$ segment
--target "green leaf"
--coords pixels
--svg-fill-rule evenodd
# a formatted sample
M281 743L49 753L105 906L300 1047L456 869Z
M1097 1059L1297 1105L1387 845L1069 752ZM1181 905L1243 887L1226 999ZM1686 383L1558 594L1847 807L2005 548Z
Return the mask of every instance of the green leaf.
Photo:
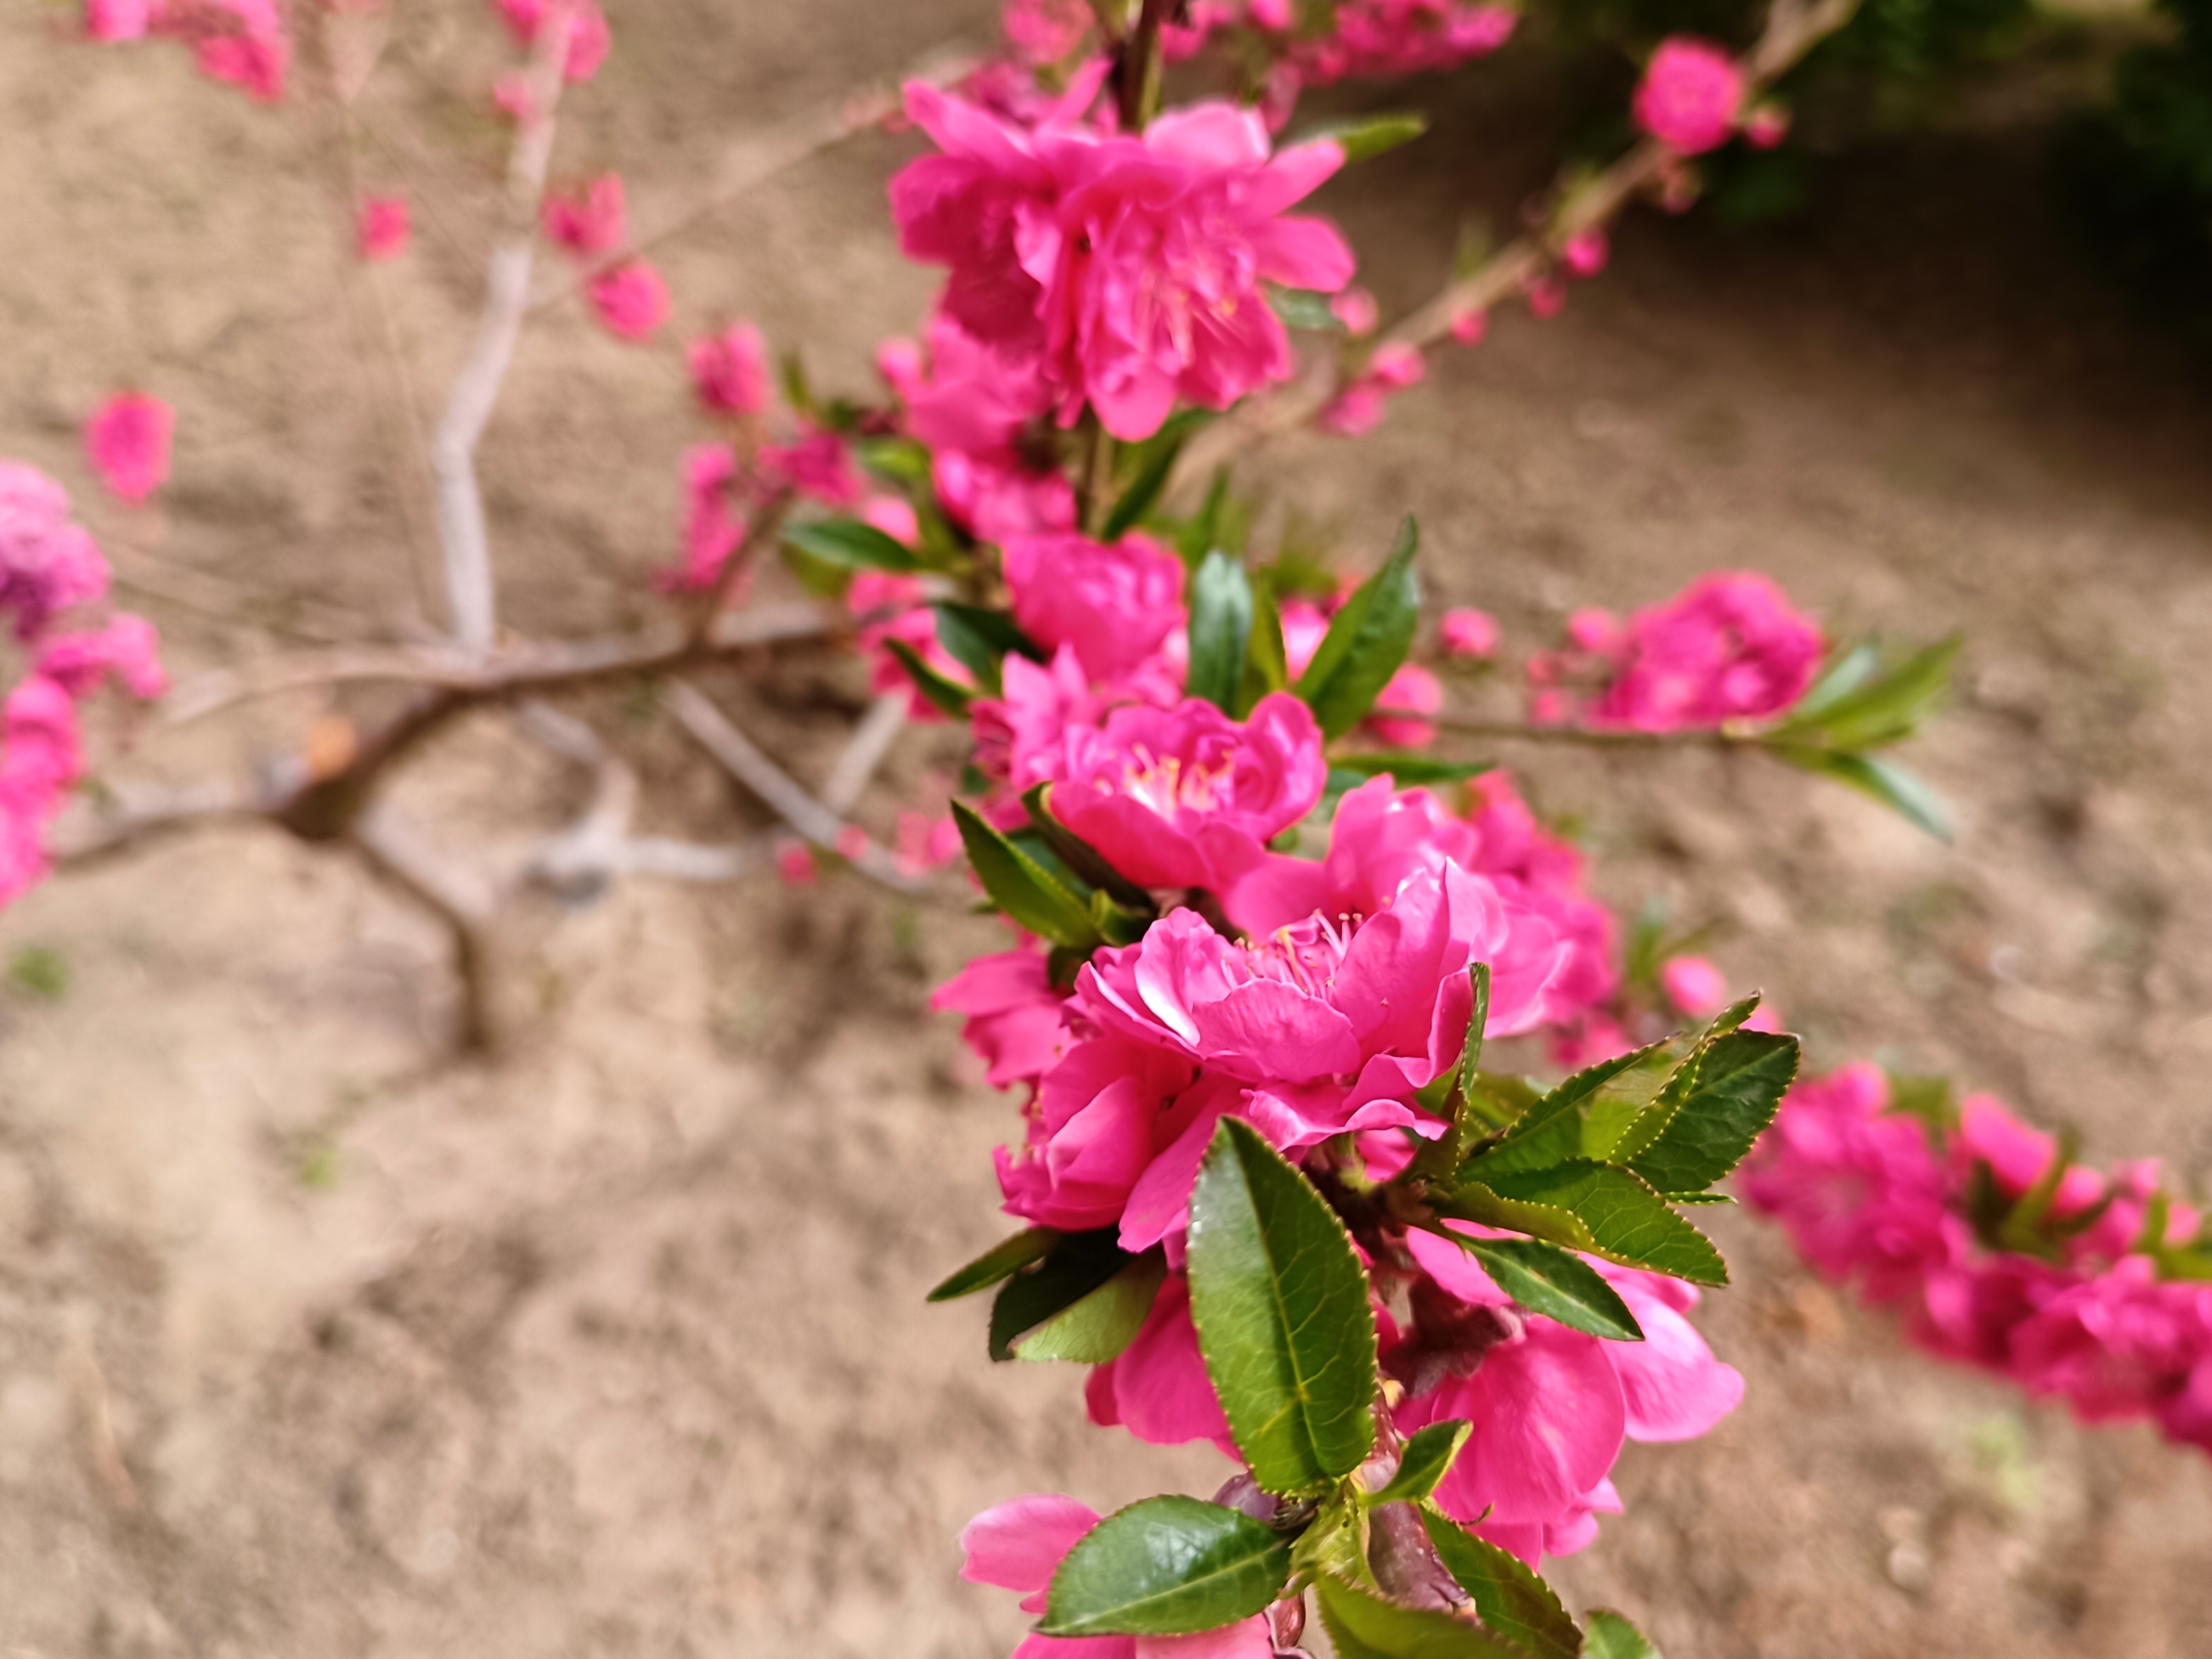
M1462 781L1496 769L1494 761L1456 762L1412 751L1362 751L1331 757L1331 768L1357 773L1364 778L1389 774L1401 787Z
M915 440L879 437L858 439L850 446L860 465L890 481L907 484L921 484L932 477L932 459L927 448Z
M1367 1557L1370 1531L1367 1510L1354 1495L1340 1487L1321 1504L1311 1523L1297 1537L1291 1552L1292 1577L1304 1582L1328 1574L1372 1585L1375 1580Z
M1472 1423L1462 1420L1445 1420L1430 1424L1416 1432L1406 1444L1398 1469L1385 1486L1363 1498L1369 1506L1395 1502L1416 1502L1430 1496L1443 1479L1472 1431Z
M1449 1105L1450 1122L1446 1133L1436 1140L1423 1141L1417 1148L1411 1172L1427 1182L1455 1173L1464 1158L1470 1139L1480 1133L1486 1118L1480 1064L1490 1006L1491 969L1487 962L1470 965L1471 1011L1456 1074L1456 1087L1449 1073L1427 1087L1444 1085L1442 1099L1434 1103L1439 1110ZM1431 1104L1425 1091L1416 1097L1425 1106Z
M1267 302L1287 328L1315 331L1344 332L1344 325L1330 307L1328 295L1313 291L1269 285L1267 289Z
M1608 1158L1634 1122L1654 1101L1678 1066L1693 1054L1697 1037L1680 1036L1600 1062L1564 1080L1511 1125L1500 1139L1482 1150L1462 1168L1462 1175L1498 1187L1495 1177L1514 1172L1547 1168L1576 1158L1600 1160Z
M1669 1194L1700 1193L1734 1170L1774 1117L1782 1097L1796 1077L1799 1061L1798 1039L1784 1034L1737 1030L1718 1037L1699 1057L1693 1085L1657 1138L1632 1158L1627 1166L1658 1192Z
M1801 708L1768 735L1783 744L1811 738L1836 751L1858 751L1882 747L1911 735L1947 691L1963 637L1956 633L1914 653L1890 671L1825 702L1808 714Z
M1115 871L1098 851L1067 828L1051 811L1049 802L1050 782L1034 784L1021 798L1036 833L1074 876L1108 892L1124 904L1153 909L1150 895Z
M888 636L883 642L899 662L929 703L954 720L965 720L974 692L949 679L930 666L905 640Z
M1066 1361L1091 1364L1107 1364L1119 1357L1139 1334L1167 1275L1164 1253L1156 1247L1136 1257L1104 1284L1040 1324L1010 1346L1014 1358L1027 1361Z
M1924 832L1947 843L1953 838L1948 814L1941 798L1913 773L1880 757L1771 741L1767 745L1778 758L1802 769L1841 782L1895 811Z
M1116 1229L1110 1227L1063 1236L1037 1264L1018 1271L1006 1280L994 1304L989 1328L989 1353L994 1361L1011 1360L1016 1342L1030 1330L1085 1298L1120 1273L1134 1258L1118 1246Z
M1329 629L1297 684L1297 692L1313 709L1325 735L1333 739L1353 729L1407 658L1416 631L1420 601L1419 585L1412 563L1418 544L1418 526L1410 515L1403 521L1390 554L1382 568L1360 586L1332 620Z
M1387 112L1322 122L1302 132L1287 144L1328 138L1342 149L1346 165L1368 160L1412 142L1429 130L1429 117L1418 112Z
M1365 1275L1341 1222L1312 1186L1243 1121L1224 1116L1200 1167L1192 1194L1188 1249L1192 1313L1208 1374L1224 1410L1236 1443L1261 1486L1277 1494L1307 1493L1357 1468L1373 1446L1376 1338Z
M1631 1310L1601 1273L1577 1256L1554 1244L1534 1238L1480 1239L1447 1231L1443 1233L1475 1258L1498 1288L1529 1310L1589 1334L1613 1340L1641 1341L1644 1335Z
M1133 477L1112 507L1102 528L1100 539L1110 544L1139 524L1158 501L1189 434L1212 417L1210 410L1185 410L1170 417L1158 432L1138 447L1137 468Z
M1243 565L1220 550L1210 551L1192 579L1188 623L1189 660L1184 695L1206 700L1232 714L1238 689L1243 678L1254 617L1254 594Z
M1422 1518L1431 1544L1447 1571L1471 1597L1485 1626L1520 1644L1535 1659L1577 1659L1583 1637L1551 1588L1539 1575L1509 1552L1469 1533L1440 1514L1425 1509Z
M1595 1609L1587 1615L1582 1659L1660 1659L1657 1649L1626 1619L1608 1610Z
M970 864L990 897L1001 911L1031 933L1073 951L1093 949L1101 940L1085 903L963 801L955 799L951 805Z
M1592 1243L1584 1248L1624 1265L1644 1267L1700 1284L1716 1285L1727 1283L1726 1267L1711 1242L1674 1212L1639 1177L1627 1170L1590 1162L1575 1161L1548 1169L1486 1176L1486 1182L1503 1199L1547 1205L1568 1212L1586 1229Z
M1260 1613L1280 1595L1288 1578L1291 1540L1238 1510L1182 1495L1148 1498L1110 1515L1076 1543L1052 1576L1046 1615L1036 1628L1041 1635L1066 1638L1115 1635L1178 1635L1220 1628Z
M781 538L813 558L849 568L869 568L908 572L921 568L913 551L880 529L857 519L832 519L785 525Z
M1872 641L1860 642L1832 660L1801 699L1787 711L1788 725L1809 726L1872 678L1881 665L1881 650Z
M1034 1227L1006 1239L946 1278L928 1292L926 1300L933 1304L960 1298L994 1285L1024 1267L1048 1254L1062 1235L1053 1228Z
M1405 1606L1339 1577L1323 1577L1315 1582L1322 1623L1340 1659L1528 1659L1521 1646L1444 1610Z
M1577 1250L1595 1250L1595 1241L1587 1225L1568 1210L1556 1204L1504 1198L1480 1181L1466 1180L1447 1193L1432 1195L1431 1205L1440 1216L1511 1231Z
M1044 654L1005 613L950 601L938 601L934 605L937 637L948 653L969 670L985 693L995 696L1002 693L1001 660L1010 651L1042 662Z
M1176 527L1173 535L1176 550L1188 568L1194 569L1207 553L1223 546L1220 532L1229 500L1229 471L1225 466L1216 468L1200 510Z
M1249 638L1245 681L1240 689L1238 717L1243 719L1263 696L1288 688L1288 670L1279 605L1272 586L1265 581L1255 585L1254 622Z

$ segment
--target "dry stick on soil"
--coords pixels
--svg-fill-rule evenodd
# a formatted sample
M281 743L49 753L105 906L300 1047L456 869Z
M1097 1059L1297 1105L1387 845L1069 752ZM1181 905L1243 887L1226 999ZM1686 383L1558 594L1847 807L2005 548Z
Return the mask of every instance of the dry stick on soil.
M1557 210L1546 224L1516 239L1464 277L1455 276L1433 299L1384 333L1377 343L1431 347L1448 337L1456 316L1501 303L1556 264L1569 239L1610 222L1676 158L1664 146L1648 137L1588 182L1565 191ZM1340 372L1332 369L1256 402L1197 433L1185 447L1172 476L1174 487L1203 477L1249 445L1310 422L1340 389ZM1737 63L1744 78L1746 100L1754 97L1850 18L1858 0L1774 0L1762 37Z
M526 76L527 100L510 156L507 188L507 234L495 247L488 264L486 302L476 339L432 441L431 462L437 482L437 522L446 562L451 626L464 649L480 655L490 651L495 628L495 602L484 507L474 462L474 451L496 402L527 308L537 222L554 136L554 117L568 54L574 9L564 3L548 9Z
M864 874L901 892L923 891L926 884L904 874L885 850L871 840L863 840L856 852L838 846L850 827L836 811L807 793L746 738L712 702L684 680L677 679L667 687L666 705L690 734L744 787L769 806L800 836L823 849L838 852Z
M940 45L912 63L888 85L868 88L784 122L735 145L725 155L706 194L616 252L602 256L540 285L526 308L532 314L579 291L611 268L685 233L780 174L896 113L902 106L901 87L908 80L943 87L962 80L985 61L986 55L963 40Z

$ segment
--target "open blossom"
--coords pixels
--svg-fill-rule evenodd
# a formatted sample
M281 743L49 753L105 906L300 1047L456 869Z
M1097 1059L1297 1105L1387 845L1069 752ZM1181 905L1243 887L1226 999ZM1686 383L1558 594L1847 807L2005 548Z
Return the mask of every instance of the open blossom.
M1439 622L1439 641L1448 655L1464 659L1485 660L1495 655L1501 633L1496 620L1485 612L1471 607L1456 607L1446 611Z
M526 46L534 45L541 27L557 9L570 11L569 36L563 71L566 81L579 83L590 81L602 65L611 48L611 32L597 0L496 0L497 6L518 44Z
M1440 714L1444 705L1443 688L1435 673L1417 663L1402 664L1376 696L1375 709L1399 712L1372 714L1363 721L1364 727L1386 745L1404 749L1421 749L1434 740L1437 729L1432 722L1411 716Z
M146 393L124 392L111 398L88 423L85 435L89 458L105 482L117 495L134 506L142 504L167 478L175 414L164 401Z
M2212 1284L2160 1278L2152 1256L2140 1253L2157 1174L2155 1164L2122 1165L2107 1176L2078 1166L2064 1171L2049 1207L2057 1228L2050 1260L1991 1249L1975 1235L1969 1194L1984 1179L2015 1202L2049 1170L2057 1146L1986 1095L1963 1101L1956 1127L1935 1138L1919 1119L1892 1111L1887 1079L1869 1065L1798 1085L1745 1167L1741 1185L1747 1201L1780 1220L1805 1258L1827 1279L1856 1284L1866 1302L1901 1312L1908 1337L1938 1356L1998 1372L2036 1396L2063 1398L2086 1421L2148 1416L2173 1440L2212 1449ZM2164 1244L2186 1245L2201 1223L2190 1206L2171 1206Z
M141 40L146 35L154 9L152 0L87 0L84 9L86 33L93 39L105 42Z
M541 216L545 235L567 251L579 256L596 256L619 247L626 239L626 190L619 174L611 171L568 193L549 192L544 198Z
M668 289L657 270L644 260L632 258L594 277L589 285L588 295L596 315L610 332L629 341L641 342L650 337L668 319L671 302Z
M1099 1514L1072 1498L1054 1494L1028 1496L984 1511L963 1528L959 1541L967 1559L961 1575L966 1581L1022 1592L1024 1612L1043 1613L1052 1577L1062 1559L1100 1521ZM1273 1649L1264 1615L1254 1615L1223 1629L1182 1636L1114 1636L1073 1638L1029 1635L1015 1650L1012 1659L1269 1659Z
M12 612L16 638L27 641L40 635L58 611L103 597L108 588L109 569L88 533L70 520L69 496L64 488L35 468L0 460L0 611Z
M715 413L742 416L760 414L768 404L769 382L765 349L759 331L751 322L740 319L722 332L692 342L686 350L696 395L702 407Z
M944 152L914 161L891 182L892 209L908 257L951 268L942 307L964 331L1011 360L1036 358L1065 425L1088 403L1114 436L1132 441L1152 436L1178 399L1218 410L1289 374L1293 363L1287 336L1259 288L1262 281L1334 293L1352 275L1351 251L1331 226L1284 213L1342 165L1341 149L1323 140L1270 156L1266 126L1257 112L1212 102L1164 115L1138 137L1103 134L1055 118L1029 131L918 82L908 88L908 112Z
M842 437L832 429L805 428L798 440L788 445L763 445L757 453L757 465L763 481L771 488L787 486L804 496L831 507L849 507L860 502L864 486ZM911 530L899 538L911 540Z
M1688 155L1710 150L1726 142L1735 130L1745 92L1742 76L1725 48L1689 35L1674 35L1662 41L1651 58L1633 97L1632 110L1639 125L1676 154Z
M1063 995L1050 987L1044 953L1032 944L1014 950L976 957L931 995L932 1008L964 1015L963 1041L984 1061L990 1086L1002 1089L1040 1076L1064 1048Z
M904 665L886 647L895 638L910 648L936 673L960 686L973 687L973 675L945 650L937 635L934 611L925 600L923 584L915 576L868 570L857 574L848 588L845 603L856 618L889 611L861 627L857 639L861 651L872 660L872 689L879 695L902 690L908 698L908 717L920 723L943 723L945 717L916 686Z
M1498 50L1510 36L1518 19L1515 11L1506 6L1461 0L1344 0L1335 8L1334 33L1298 45L1290 59L1301 78L1312 86L1328 85L1346 78L1393 78L1417 73L1448 70ZM1261 22L1255 7L1254 20L1261 27L1289 27L1289 15L1279 24Z
M1182 562L1148 537L1132 533L1111 546L1071 532L1012 538L1005 544L1003 565L1016 620L1029 636L1048 649L1069 646L1094 680L1115 679L1152 654L1182 619Z
M167 675L159 661L159 635L152 623L131 613L115 613L97 630L56 635L44 644L36 660L35 674L54 682L74 699L88 696L104 681L112 678L140 701L161 697L167 689Z
M738 475L735 453L726 445L701 444L686 449L683 466L685 501L682 562L662 577L662 586L676 592L702 592L714 586L728 559L742 544L748 526L732 494ZM742 588L728 596L732 604L742 604L744 595Z
M1703 1436L1741 1401L1741 1375L1717 1359L1683 1315L1698 1300L1695 1288L1663 1276L1593 1261L1626 1302L1645 1334L1643 1342L1612 1341L1581 1333L1514 1306L1471 1256L1443 1238L1414 1231L1406 1243L1426 1278L1413 1297L1413 1327L1388 1333L1383 1363L1406 1382L1408 1395L1394 1415L1401 1432L1452 1418L1472 1422L1471 1437L1435 1496L1444 1510L1535 1566L1542 1555L1571 1553L1595 1536L1594 1511L1620 1509L1607 1477L1624 1440L1676 1441ZM1486 1230L1453 1223L1455 1230L1480 1237Z
M1265 842L1306 816L1318 801L1328 779L1320 731L1307 705L1285 692L1262 697L1245 722L1234 720L1210 702L1193 698L1165 708L1138 705L1115 709L1100 725L1073 727L1065 733L1065 758L1048 798L1053 813L1130 879L1146 887L1225 889L1266 858Z
M357 248L363 260L377 264L398 258L406 252L411 235L411 212L404 197L387 195L363 196L356 210L356 231Z
M1658 971L1659 984L1668 1002L1683 1016L1694 1019L1708 1018L1725 1007L1729 1000L1726 979L1709 959L1698 956L1674 956L1662 963Z
M1004 0L1000 13L1000 32L1017 58L1024 64L1037 65L1054 64L1067 58L1080 45L1096 19L1086 0Z

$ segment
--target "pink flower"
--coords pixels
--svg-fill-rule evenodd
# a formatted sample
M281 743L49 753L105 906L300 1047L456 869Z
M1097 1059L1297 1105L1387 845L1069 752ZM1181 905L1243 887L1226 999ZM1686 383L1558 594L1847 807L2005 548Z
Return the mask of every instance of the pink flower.
M1095 18L1085 0L1004 0L1000 13L1000 29L1018 61L1029 65L1047 65L1062 62L1081 45Z
M1137 1336L1115 1360L1093 1368L1085 1390L1088 1417L1097 1426L1122 1426L1146 1443L1167 1445L1210 1440L1228 1456L1237 1455L1225 1415L1206 1370L1190 1312L1188 1279L1179 1272L1168 1277Z
M1112 680L1156 652L1170 631L1180 623L1183 568L1180 559L1147 537L1133 533L1110 547L1073 532L1014 537L1004 544L1004 568L1016 620L1029 636L1049 650L1068 645L1093 679Z
M1445 701L1442 684L1432 672L1415 663L1403 664L1376 698L1376 710L1406 710L1419 715L1441 713ZM1422 749L1434 740L1437 727L1428 720L1377 714L1370 715L1362 724L1379 741L1394 748Z
M1625 1438L1669 1442L1701 1437L1741 1401L1741 1375L1719 1361L1682 1316L1698 1298L1695 1289L1656 1274L1594 1262L1619 1291L1645 1334L1642 1343L1610 1341L1579 1333L1514 1306L1470 1255L1442 1238L1418 1231L1407 1234L1407 1246L1428 1278L1412 1299L1415 1326L1385 1346L1385 1364L1408 1383L1408 1397L1395 1416L1401 1431L1455 1417L1471 1420L1474 1432L1436 1497L1444 1510L1535 1565L1543 1553L1563 1554L1583 1547L1595 1535L1594 1510L1620 1508L1607 1476ZM1479 1237L1487 1230L1452 1223L1455 1230Z
M174 413L165 402L149 394L125 392L111 398L87 424L86 439L89 458L106 484L119 497L134 507L142 504L168 477Z
M1018 654L1009 655L1002 664L1003 697L978 699L970 708L977 766L988 778L1008 785L1016 795L1040 782L1054 781L1066 775L1070 732L1093 726L1118 699L1095 691L1072 647L1061 647L1048 665L1037 665Z
M1304 817L1317 804L1328 777L1320 732L1305 704L1285 692L1263 697L1241 724L1204 700L1188 699L1168 709L1139 706L1115 709L1099 726L1073 727L1066 735L1066 760L1048 799L1053 812L1118 871L1142 887L1224 889L1262 860L1265 842Z
M772 487L786 485L805 496L834 507L849 507L860 502L864 488L841 436L832 429L807 429L797 442L786 446L763 445L757 456L762 477Z
M1732 58L1723 47L1691 36L1675 34L1662 41L1650 59L1632 102L1635 118L1643 129L1678 155L1697 155L1724 143L1734 131L1744 95L1744 81Z
M1321 428L1344 435L1361 435L1379 423L1388 397L1420 382L1425 377L1425 363L1418 349L1403 342L1388 341L1377 346L1362 373L1317 417Z
M1395 78L1415 73L1450 70L1495 51L1509 39L1517 20L1515 12L1504 6L1458 0L1344 0L1334 9L1334 33L1297 44L1291 61L1311 85L1326 85L1346 78ZM1269 0L1271 9L1285 13L1287 29L1289 8Z
M411 212L404 197L369 195L362 197L356 211L356 242L361 257L368 262L385 262L399 257L405 252L411 236Z
M1726 979L1708 958L1698 956L1675 956L1666 960L1658 969L1659 986L1669 1003L1681 1015L1694 1019L1709 1018L1727 1006L1729 999Z
M14 612L15 637L27 641L41 635L56 612L102 598L108 589L110 569L88 532L70 521L67 491L36 468L0 460L0 611Z
M626 190L619 173L609 172L565 195L548 192L540 214L545 234L563 249L580 257L597 256L619 247L626 239Z
M35 672L58 685L73 698L81 699L91 694L103 679L113 678L138 700L149 701L162 696L168 687L167 677L158 659L159 635L153 624L133 614L118 612L110 617L104 628L93 632L65 634L51 638L40 650Z
M536 118L536 109L527 72L517 70L503 74L494 83L492 99L494 108L501 116L519 125L526 125Z
M1481 307L1470 306L1455 309L1451 322L1451 337L1457 344L1470 347L1480 344L1486 337L1489 324L1488 312Z
M496 0L500 11L519 46L533 46L544 22L556 9L565 6L572 12L568 47L563 70L566 81L580 83L591 80L603 63L611 47L611 33L597 0Z
M1350 287L1337 294L1328 301L1331 313L1350 334L1358 337L1372 333L1379 325L1379 307L1372 294L1363 287Z
M1619 674L1590 712L1591 723L1655 732L1712 726L1734 720L1766 718L1779 714L1803 696L1818 669L1823 643L1816 623L1794 609L1771 580L1753 572L1717 572L1701 578L1673 600L1638 613L1628 626Z
M962 855L963 846L957 823L948 811L934 815L907 810L899 814L896 829L894 858L898 871L910 877L919 877L952 863Z
M1030 132L918 82L908 87L908 110L945 153L913 162L891 182L892 206L908 256L951 268L942 307L965 331L1010 359L1037 358L1066 425L1087 400L1115 436L1132 441L1151 436L1178 399L1218 409L1291 373L1288 337L1259 289L1261 280L1331 293L1352 274L1352 254L1334 229L1317 220L1282 216L1341 165L1341 150L1326 140L1269 157L1266 126L1257 113L1217 103L1188 106L1156 120L1140 137L1103 135L1052 119Z
M856 618L895 607L895 615L863 625L857 639L861 651L872 659L872 687L878 695L902 690L908 700L908 718L923 724L944 722L945 717L922 694L901 661L886 647L886 641L896 638L914 650L933 672L957 684L972 687L973 678L965 667L946 653L937 637L934 612L925 601L922 583L914 576L864 570L854 576L845 595L848 610Z
M1501 634L1496 620L1482 611L1470 607L1456 607L1447 611L1440 620L1439 635L1443 651L1452 657L1470 659L1488 659L1495 654Z
M1553 272L1547 271L1530 278L1524 286L1524 295L1531 314L1540 320L1551 320L1561 314L1566 306L1567 293L1565 283Z
M1023 1592L1022 1609L1035 1615L1045 1612L1052 1577L1062 1559L1100 1521L1096 1510L1058 1494L1022 1498L980 1514L960 1533L960 1544L968 1557L961 1575L966 1581ZM1265 1615L1255 1615L1222 1629L1185 1636L1114 1636L1070 1639L1030 1635L1016 1649L1012 1659L1268 1659L1273 1650Z
M668 318L671 302L667 288L657 270L644 260L631 258L592 279L588 290L589 299L602 324L617 337L636 343L648 339Z
M94 40L109 43L144 39L154 11L153 0L86 0L84 10L87 33Z
M743 543L748 525L733 504L732 489L738 475L734 451L726 445L702 444L686 449L683 462L685 507L682 563L663 577L663 586L677 591L704 592L714 586L728 559ZM743 602L743 589L729 595L732 604Z
M768 404L769 374L763 340L757 327L748 320L732 324L723 333L694 341L686 351L698 401L709 411L743 417L760 414Z
M1757 106L1744 118L1742 129L1744 138L1753 148L1764 150L1775 149L1784 142L1790 128L1790 114L1785 107L1775 102L1766 101Z

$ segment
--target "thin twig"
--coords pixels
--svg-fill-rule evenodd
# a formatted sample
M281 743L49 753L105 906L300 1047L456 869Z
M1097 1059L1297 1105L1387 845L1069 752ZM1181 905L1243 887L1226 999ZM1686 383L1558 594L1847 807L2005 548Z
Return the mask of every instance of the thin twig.
M902 872L889 854L870 839L853 847L848 824L839 815L792 780L688 682L678 679L667 687L666 705L690 734L749 790L775 811L795 833L817 847L839 853L866 875L902 892L918 892L925 885Z
M574 11L569 4L550 7L541 24L527 77L528 106L520 113L508 168L506 207L509 227L488 261L486 299L476 339L432 441L431 460L437 483L437 524L445 556L451 625L463 648L479 656L490 651L495 630L495 600L485 514L473 456L509 368L527 305L538 210L555 133L554 117L564 71Z
M1647 137L1593 179L1565 191L1558 210L1545 224L1522 235L1463 277L1455 276L1435 297L1385 332L1378 342L1427 348L1448 337L1458 316L1502 303L1556 265L1569 239L1608 222L1661 176L1675 157L1663 146ZM1329 369L1247 404L1231 418L1212 422L1186 443L1171 476L1171 489L1207 476L1242 449L1276 434L1306 425L1340 390L1340 370ZM1738 61L1748 99L1757 94L1850 19L1858 0L1775 0L1760 40Z
M527 309L532 314L580 290L610 268L684 234L781 173L859 132L880 124L901 107L902 84L915 80L941 87L963 80L984 61L987 54L957 39L927 52L888 82L872 86L783 122L735 144L724 156L705 195L629 241L623 249L544 281L532 297Z
M820 798L824 806L841 816L849 814L906 723L909 704L907 691L899 689L879 696L852 734L822 788Z
M379 807L362 813L348 839L373 872L432 914L448 931L462 1000L457 1045L466 1052L486 1053L495 1048L500 1033L495 1010L490 926L495 914L496 895L476 877L447 861L388 807Z
M687 635L695 644L706 641L732 599L759 561L762 550L775 542L793 497L793 489L787 486L774 489L751 515L740 544L726 556L708 592L700 597L691 618Z

